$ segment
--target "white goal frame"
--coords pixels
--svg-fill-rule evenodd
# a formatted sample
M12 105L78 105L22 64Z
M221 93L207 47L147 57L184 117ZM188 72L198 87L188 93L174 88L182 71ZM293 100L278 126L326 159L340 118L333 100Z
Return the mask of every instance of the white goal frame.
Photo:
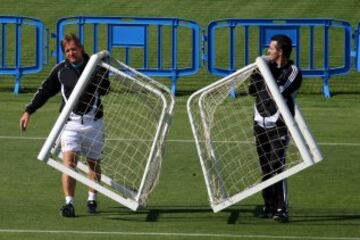
M187 105L188 116L195 141L198 155L204 177L210 203L214 212L218 212L252 195L277 182L295 174L316 163L322 160L323 158L314 138L311 133L306 124L299 106L295 102L295 117L292 116L281 94L266 62L263 57L258 57L255 63L248 65L232 74L205 87L192 94L188 100ZM302 162L266 180L249 187L240 192L231 196L227 196L226 191L220 188L222 198L221 201L215 198L213 190L210 183L211 181L209 173L206 168L205 160L203 156L202 152L208 151L208 155L211 155L217 161L215 156L214 149L212 149L212 140L210 134L205 130L209 128L204 118L204 105L203 100L208 93L212 90L225 85L231 85L234 78L235 77L256 68L258 68L264 78L269 91L273 97L292 137L293 140L298 149L303 160ZM201 123L195 121L194 110L199 111L201 116ZM207 149L202 149L200 134L205 134L205 144ZM201 124L205 133L200 133L196 126ZM215 170L219 182L222 183L222 177L215 168ZM214 164L216 169L218 167L216 162ZM198 99L196 103L194 99Z
M91 56L84 70L70 96L49 134L39 153L37 158L52 167L63 173L68 175L91 188L96 190L109 198L134 211L143 205L142 193L150 166L151 161L155 158L159 158L160 162L166 135L168 131L175 104L175 99L168 88L122 63L121 64L134 72L138 75L142 77L145 81L140 80L118 69L111 66L103 60L111 56L108 51L102 51ZM158 123L156 133L152 142L151 151L147 159L143 176L137 192L135 192L130 189L115 182L109 177L103 174L101 176L101 184L89 179L75 170L64 165L60 162L53 159L51 155L59 153L59 140L61 132L75 105L79 99L96 67L100 66L110 71L119 75L125 76L138 86L147 90L158 96L162 102L162 109L160 119ZM84 173L88 173L88 167L79 160L76 167ZM124 196L118 194L117 191L121 192ZM156 175L160 174L157 171Z

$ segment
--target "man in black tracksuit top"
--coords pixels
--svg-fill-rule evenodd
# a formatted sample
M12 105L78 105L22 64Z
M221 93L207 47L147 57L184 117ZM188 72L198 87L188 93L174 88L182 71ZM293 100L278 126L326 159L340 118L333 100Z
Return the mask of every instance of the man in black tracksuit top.
M61 143L62 157L64 165L72 168L76 168L77 158L80 154L86 157L89 168L89 172L88 177L92 180L99 181L101 174L100 161L104 141L103 132L103 109L100 97L108 93L110 85L106 69L97 66L78 102L73 109L61 134ZM78 37L74 34L66 34L61 43L66 59L54 67L47 78L35 94L31 102L26 106L25 111L20 120L20 127L24 132L28 125L30 119L30 115L45 104L49 98L61 92L62 98L60 109L61 111L71 94L90 57L85 53ZM65 198L65 204L60 211L64 217L75 217L74 201L75 187L76 181L68 175L63 174L62 181ZM96 197L96 191L90 188L87 204L89 213L95 213L97 208Z
M266 86L263 77L258 73L254 73L251 77L251 83L249 87L249 93L255 97L254 118L254 132L256 139L256 144L264 181L277 174L281 173L284 169L286 152L289 141L289 135L288 130L280 113ZM302 75L300 71L289 58L291 53L292 47L291 39L284 35L276 35L272 37L270 45L268 49L268 65L272 74L287 105L292 115L294 116L294 100L296 93L300 86L302 81ZM286 179L274 184L263 190L264 207L262 217L266 218L273 217L276 221L288 222L288 211L287 184Z

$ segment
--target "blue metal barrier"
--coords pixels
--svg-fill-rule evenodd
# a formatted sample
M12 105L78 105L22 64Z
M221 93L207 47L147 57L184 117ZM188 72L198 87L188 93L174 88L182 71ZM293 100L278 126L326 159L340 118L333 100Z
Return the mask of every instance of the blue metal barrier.
M323 77L323 93L325 97L330 97L329 80L330 76L344 74L351 70L351 28L350 23L341 20L325 19L223 19L210 22L208 26L208 69L212 74L222 76L228 75L243 66L249 64L249 59L255 59L256 56L263 54L264 49L268 47L271 36L278 33L286 34L292 39L295 56L295 62L301 69L304 76L313 77ZM216 50L225 48L229 53L221 57ZM337 60L341 58L341 64L335 66L333 59ZM336 45L331 46L332 41L336 41ZM341 53L333 55L336 51ZM239 48L240 43L243 47ZM337 40L342 37L341 41Z
M360 22L359 22L357 27L355 31L354 32L353 39L354 37L354 51L352 53L352 57L355 57L355 62L354 60L355 67L358 72L360 72Z
M56 38L56 49L54 55L59 63L63 58L63 54L61 50L60 42L66 32L77 32L82 43L96 52L102 49L107 49L117 58L149 76L171 77L171 90L175 95L176 89L176 82L178 77L192 75L197 73L201 62L208 61L208 69L214 75L225 76L248 64L257 56L263 54L269 43L272 36L279 33L286 34L293 40L293 57L296 63L302 70L304 76L323 78L323 93L326 97L330 97L329 81L330 76L346 74L351 68L351 57L355 58L355 68L360 72L360 22L354 32L354 51L351 51L351 26L347 21L328 19L228 19L216 20L209 23L206 36L196 22L177 18L108 17L84 17L80 16L63 18L57 22L57 33L52 36ZM46 37L45 46L46 52L44 64L48 63L49 34L40 20L27 17L0 16L0 32L1 36L0 55L0 75L12 75L16 77L14 93L18 93L20 89L20 79L22 75L36 73L42 70L43 64L43 39L44 31ZM200 51L204 52L200 60Z
M20 79L22 75L36 73L41 71L43 66L43 38L44 30L43 23L38 19L26 17L4 16L0 16L1 49L0 75L14 75L16 79L13 93L18 94L21 87ZM24 49L23 41L27 43L34 41L34 48L30 49ZM49 61L47 57L46 62ZM29 56L31 57L24 57Z
M106 49L111 52L121 49L123 50L123 60L119 53L112 53L115 57L134 67L141 72L150 76L171 77L171 90L174 95L176 91L176 81L178 77L183 76L192 75L198 72L200 63L199 58L200 52L199 48L200 44L200 26L195 22L183 19L173 18L151 18L129 17L89 17L80 16L63 18L58 21L56 38L57 44L56 55L57 63L64 59L61 47L60 42L66 32L77 30L81 41L84 46L92 45L93 52L99 51L99 44L103 42L107 43ZM132 51L138 53L137 57L132 57Z

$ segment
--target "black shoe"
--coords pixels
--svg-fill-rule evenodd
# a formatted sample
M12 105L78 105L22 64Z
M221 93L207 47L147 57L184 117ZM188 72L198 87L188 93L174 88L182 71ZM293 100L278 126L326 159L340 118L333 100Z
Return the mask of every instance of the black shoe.
M75 213L75 209L73 205L73 204L70 203L65 205L60 209L60 214L64 217L76 217Z
M286 210L282 209L277 209L277 210L274 215L273 218L276 221L283 223L285 223L289 221L288 212Z
M88 202L87 200L87 204L88 212L91 214L95 214L97 211L96 212L97 208L97 202L94 200L89 200Z
M266 206L264 206L261 213L259 215L260 218L272 218L274 214L274 209Z

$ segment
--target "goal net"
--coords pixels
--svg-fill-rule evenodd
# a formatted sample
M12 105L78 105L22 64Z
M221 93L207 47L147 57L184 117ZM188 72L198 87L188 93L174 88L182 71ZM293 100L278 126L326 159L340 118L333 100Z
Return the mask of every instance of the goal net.
M243 68L232 74L210 85L203 88L191 95L187 103L187 109L206 185L210 203L213 210L217 212L242 200L281 180L286 178L320 161L322 157L315 141L307 127L298 105L294 108L296 112L294 119L286 104L264 59L259 57L256 62ZM266 85L266 90L275 102L280 113L286 124L286 127L276 127L275 132L280 132L287 128L289 141L287 147L285 163L279 159L274 160L279 162L260 161L261 153L257 151L256 138L254 129L254 109L255 97L249 94L250 80L254 73L263 75ZM274 144L275 139L268 138L268 142L262 144ZM266 173L262 169L272 169ZM236 97L230 97L235 93Z
M174 108L174 98L168 88L111 57L105 50L91 57L66 104L54 125L44 145L39 154L38 158L53 167L131 209L135 210L140 206L145 206L149 195L154 188L159 178L162 152L166 135ZM76 169L66 167L63 163L60 148L60 138L69 118L78 104L84 104L81 99L94 98L94 101L86 101L93 103L99 101L98 96L99 91L105 91L105 95L100 98L103 106L103 118L104 125L103 130L94 135L104 136L101 160L101 183L87 179L88 168L86 158L79 154ZM94 148L103 143L96 142L98 137L90 138L85 140L89 142L89 148ZM101 82L110 80L110 87L104 90ZM96 88L96 94L87 91ZM86 152L92 149L85 149Z

